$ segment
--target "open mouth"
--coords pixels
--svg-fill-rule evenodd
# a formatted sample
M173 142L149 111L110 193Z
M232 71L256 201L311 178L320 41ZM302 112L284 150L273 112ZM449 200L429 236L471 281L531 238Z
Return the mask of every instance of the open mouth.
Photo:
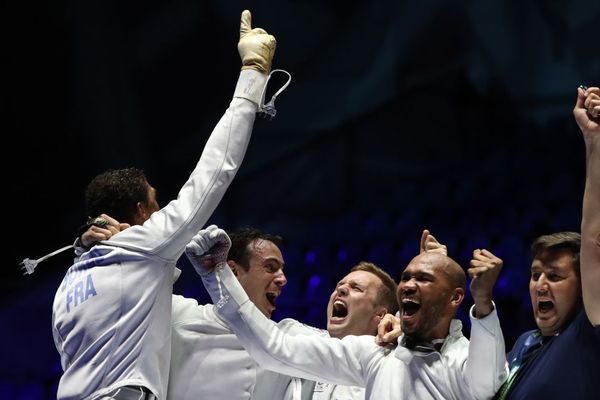
M408 317L412 316L418 312L421 306L421 304L416 301L408 299L405 299L401 301L402 316L406 316Z
M278 293L272 292L267 292L266 295L267 301L274 307L276 307L276 300L278 296Z
M336 300L333 304L332 313L332 317L341 319L345 318L348 314L348 310L347 306L344 302L340 300Z
M549 301L538 301L538 309L541 313L545 313L550 311L554 309L554 306L553 302Z

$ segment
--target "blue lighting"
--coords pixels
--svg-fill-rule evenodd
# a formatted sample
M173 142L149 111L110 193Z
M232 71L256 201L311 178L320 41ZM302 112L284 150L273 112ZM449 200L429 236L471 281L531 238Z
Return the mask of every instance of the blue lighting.
M309 285L311 288L315 288L319 286L321 281L321 278L317 275L312 275L309 280Z
M315 251L311 250L312 251L307 252L305 258L306 263L309 264L314 264L316 261L317 255Z

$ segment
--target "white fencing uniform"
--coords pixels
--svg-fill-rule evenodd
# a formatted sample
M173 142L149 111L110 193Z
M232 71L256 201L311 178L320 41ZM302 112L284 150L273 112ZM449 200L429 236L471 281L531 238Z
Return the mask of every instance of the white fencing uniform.
M365 399L365 389L357 386L349 386L339 385L321 382L317 382L313 389L312 400L361 400Z
M233 332L215 312L214 304L199 305L196 300L173 295L172 318L172 352L168 394L167 399L173 400L219 399L236 400L248 399L259 400L309 400L313 399L358 400L364 399L364 389L337 387L331 384L326 392L317 394L330 397L313 397L314 382L262 369L250 356ZM292 319L285 319L276 324L279 329L291 335L307 335L328 336L327 331L308 326ZM352 397L347 396L352 392Z
M233 100L208 139L200 160L176 199L152 215L143 225L135 226L121 232L84 254L67 272L55 296L53 307L53 334L64 372L58 390L58 399L96 399L123 386L144 386L161 400L165 399L169 372L171 339L170 321L173 277L175 264L189 241L205 224L218 204L242 162L250 137L258 105L246 98L259 98L267 76L252 70L242 70Z
M376 344L373 336L348 336L340 340L315 336L290 336L277 329L252 303L229 268L218 267L215 272L202 276L203 282L218 308L217 312L232 328L254 359L263 367L283 373L309 379L351 386L362 386L366 388L366 399L384 400L389 399L486 399L492 397L506 377L506 367L504 342L496 311L481 319L471 318L472 325L470 342L462 335L460 321L454 320L440 353L436 351L424 355L402 346L381 347Z
M312 391L311 382L306 382L260 368L244 348L230 328L215 312L213 304L199 305L196 300L173 295L172 310L172 347L171 366L167 399L173 400L219 399L236 400L248 399L259 400L307 400L311 398L308 388ZM278 323L280 328L292 335L298 334L327 335L327 332L310 327L291 319L284 319ZM270 324L276 325L274 321L268 320Z
M268 385L264 385L267 391L264 395L255 397L261 399L277 399L281 398L285 400L365 400L365 388L354 386L348 386L318 382L312 380L297 378L293 378L287 385L282 397L268 397ZM309 326L292 319L284 319L277 324L279 330L287 334L294 335L315 335L323 337L329 337L329 333L324 330ZM268 371L273 375L286 376ZM279 394L281 392L274 389L273 393ZM255 396L261 392L255 389ZM275 382L270 382L270 386L275 386ZM279 379L278 383L284 380Z

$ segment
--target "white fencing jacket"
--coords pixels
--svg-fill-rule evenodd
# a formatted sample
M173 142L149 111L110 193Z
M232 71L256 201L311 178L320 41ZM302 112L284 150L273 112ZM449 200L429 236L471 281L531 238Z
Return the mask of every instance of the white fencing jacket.
M209 399L236 400L248 399L261 400L293 400L310 399L308 389L312 390L310 383L284 375L262 369L251 357L224 320L217 315L212 304L199 305L196 300L173 295L172 318L172 343L171 366L167 399L172 400L186 400ZM323 335L323 331L317 330L291 319L285 319L278 323L279 328L292 335L300 334ZM268 320L270 324L275 325L274 321Z
M56 293L53 305L52 331L64 373L59 383L58 399L96 399L124 385L146 386L161 400L165 400L169 371L171 344L171 303L174 268L186 245L205 224L218 204L240 166L250 138L258 104L247 99L259 99L267 76L251 70L243 70L240 75L233 100L213 131L194 170L174 201L155 213L142 225L132 227L119 233L86 253L69 269Z
M261 400L364 400L364 389L360 388L325 384L315 384L311 381L292 377L263 369L253 360L224 320L217 315L213 304L199 305L196 300L173 295L172 308L172 343L171 366L167 399L173 400L221 399L232 400L252 399ZM292 319L284 319L278 323L268 320L284 332L291 335L307 335L328 336L327 331L308 326Z
M507 376L504 343L496 311L481 319L476 319L471 315L472 328L470 342L462 335L460 321L454 320L441 351L423 355L401 346L379 347L372 336L348 336L342 339L328 338L317 336L291 336L278 329L252 303L229 268L221 266L211 273L202 275L203 282L216 305L217 312L232 328L252 357L264 368L307 379L351 386L361 386L366 388L366 399L382 400L387 399L458 399L490 399Z

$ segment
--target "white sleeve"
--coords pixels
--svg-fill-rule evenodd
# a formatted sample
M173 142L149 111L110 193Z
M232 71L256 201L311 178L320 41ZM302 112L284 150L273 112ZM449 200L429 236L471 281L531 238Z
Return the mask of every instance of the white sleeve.
M242 70L237 84L235 95L228 108L214 129L194 170L180 191L177 198L159 211L153 213L150 219L140 226L134 226L117 234L105 243L141 252L168 261L177 260L184 250L185 246L205 224L219 203L240 166L247 148L258 106L246 98L253 98L256 92L260 92L266 82L266 75L252 70Z
M470 309L471 329L471 333L469 343L469 351L464 372L464 378L466 381L466 386L470 388L473 397L479 399L485 399L492 398L507 377L508 370L505 353L505 345L495 305L494 310L488 315L483 318L478 319L474 317L474 306Z
M291 318L285 318L277 323L278 328L283 332L287 334L294 335L316 335L325 337L329 337L329 333L325 330L310 326L306 324L300 322Z
M214 302L218 313L231 327L240 341L255 361L264 368L284 374L312 380L352 386L365 386L367 366L372 354L379 349L372 336L349 336L341 340L317 335L290 335L283 332L259 311L250 300L229 267L225 265L217 268L216 272L202 276L203 282Z

